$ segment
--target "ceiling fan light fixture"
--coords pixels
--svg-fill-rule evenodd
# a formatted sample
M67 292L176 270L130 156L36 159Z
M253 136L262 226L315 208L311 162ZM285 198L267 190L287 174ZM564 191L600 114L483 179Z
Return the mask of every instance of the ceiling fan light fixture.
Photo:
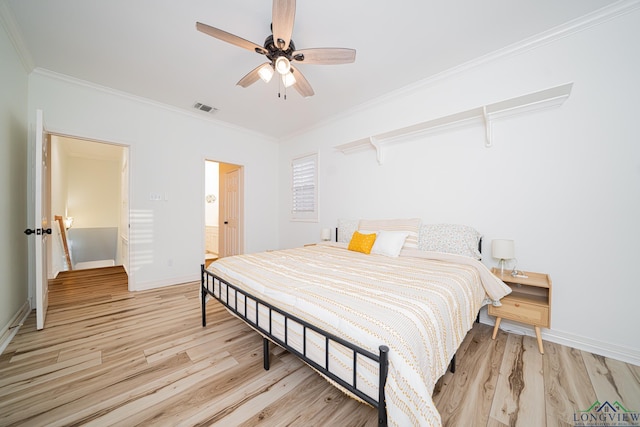
M281 56L276 59L275 64L275 68L278 73L284 76L285 74L289 73L291 68L290 63L290 61L285 56Z
M272 78L274 74L274 70L271 64L265 64L259 69L258 73L260 77L265 83L269 83Z
M290 72L289 73L282 75L282 81L284 85L285 88L287 88L295 84L296 83L296 79L294 75Z

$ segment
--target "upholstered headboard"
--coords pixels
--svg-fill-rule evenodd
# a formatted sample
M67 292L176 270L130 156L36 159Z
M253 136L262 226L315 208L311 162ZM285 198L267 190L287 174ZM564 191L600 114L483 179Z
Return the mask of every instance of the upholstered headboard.
M481 259L482 255L482 235L472 227L458 224L425 224L423 223L418 226L418 237L417 248L421 250L450 253ZM362 230L360 220L345 219L339 219L336 231L336 242L341 242L348 243L354 231L358 230ZM362 224L370 228L372 221L367 220ZM365 229L370 232L378 230Z

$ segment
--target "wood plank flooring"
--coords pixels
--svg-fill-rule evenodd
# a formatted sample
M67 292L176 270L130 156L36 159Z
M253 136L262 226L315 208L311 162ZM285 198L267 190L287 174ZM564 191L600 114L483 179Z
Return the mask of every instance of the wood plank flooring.
M208 327L201 328L198 283L181 284L156 290L128 293L126 273L121 267L66 272L50 283L50 304L45 330L35 331L35 315L31 314L0 358L0 426L114 426L149 425L186 426L376 426L377 411L344 395L296 358L273 345L270 371L262 369L262 337L211 300L207 305ZM545 341L545 356L538 353L535 339L500 332L496 340L491 340L492 327L476 323L458 351L456 374L446 373L437 385L433 397L445 426L573 426L575 413L590 407L595 402L618 401L628 409L640 412L640 368Z

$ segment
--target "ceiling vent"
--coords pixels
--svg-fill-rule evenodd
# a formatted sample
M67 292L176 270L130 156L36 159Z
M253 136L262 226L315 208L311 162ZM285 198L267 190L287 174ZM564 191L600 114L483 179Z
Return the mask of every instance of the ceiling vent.
M216 108L198 102L193 105L194 108L204 112L211 113L213 114L214 113L219 110Z

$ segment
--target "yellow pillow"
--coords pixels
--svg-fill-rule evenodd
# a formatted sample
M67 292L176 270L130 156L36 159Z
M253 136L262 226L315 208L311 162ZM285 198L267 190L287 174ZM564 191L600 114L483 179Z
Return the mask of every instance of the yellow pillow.
M376 239L376 233L368 234L363 234L355 231L352 236L351 240L349 244L348 249L354 251L361 252L365 254L370 254L371 250Z

